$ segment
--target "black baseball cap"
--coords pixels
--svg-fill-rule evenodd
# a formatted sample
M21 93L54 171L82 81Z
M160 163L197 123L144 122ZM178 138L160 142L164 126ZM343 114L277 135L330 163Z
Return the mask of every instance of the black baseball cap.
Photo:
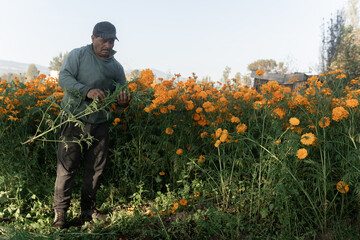
M103 21L98 23L94 26L93 33L93 35L96 37L100 37L104 39L114 39L118 40L118 38L116 36L116 29L114 25L107 21Z

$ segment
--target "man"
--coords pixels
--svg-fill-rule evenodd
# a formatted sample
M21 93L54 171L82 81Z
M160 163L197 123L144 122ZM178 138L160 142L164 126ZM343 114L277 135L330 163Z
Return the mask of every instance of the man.
M81 198L81 218L87 220L95 218L104 220L107 216L97 212L96 208L96 193L99 186L99 178L103 171L108 153L109 137L108 111L102 110L93 113L80 119L84 124L83 130L74 123L70 123L64 124L61 128L60 139L64 139L66 143L60 142L58 146L57 173L54 192L54 204L55 216L53 227L63 229L66 225L66 212L70 205L72 190L75 175L82 158L84 161L84 171ZM116 29L114 25L107 21L97 23L94 27L92 37L92 44L72 50L68 55L60 71L59 78L59 83L65 92L61 105L65 111L74 115L82 112L95 98L102 100L106 98L106 93L112 92L120 85L125 84L126 80L123 68L119 62L112 56L116 53L113 49L115 39L118 40L116 36ZM81 136L93 136L95 140L92 142L91 146L83 145L83 151L78 143L71 142L72 140L81 138ZM117 102L120 107L125 107L129 104L130 96L123 90L117 97Z

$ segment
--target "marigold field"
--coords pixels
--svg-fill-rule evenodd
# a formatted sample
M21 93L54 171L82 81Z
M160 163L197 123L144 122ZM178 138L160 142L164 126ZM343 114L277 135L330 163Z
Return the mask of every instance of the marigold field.
M294 91L275 82L268 82L258 90L246 86L222 85L215 83L200 83L195 74L186 81L179 81L179 75L172 79L156 79L151 70L145 69L141 74L101 102L95 100L81 115L64 117L59 106L63 93L55 79L42 75L28 82L0 80L0 237L14 239L249 239L359 239L360 175L360 109L359 102L360 88L358 79L347 79L341 70L310 77L304 85ZM98 209L110 215L107 222L98 221L76 224L80 210L81 168L78 173L74 188L72 204L68 213L69 228L61 231L50 228L54 214L52 209L53 193L56 171L56 152L60 126L67 121L78 121L79 117L107 108L111 110L111 139L110 154L98 194ZM124 89L131 93L132 99L129 107L119 110L115 105L116 93ZM86 136L78 141L86 147L92 142L91 136Z

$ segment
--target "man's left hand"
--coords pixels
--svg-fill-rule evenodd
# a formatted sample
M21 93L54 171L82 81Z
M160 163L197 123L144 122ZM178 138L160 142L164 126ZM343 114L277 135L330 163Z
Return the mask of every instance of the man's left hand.
M117 97L117 101L120 107L126 107L128 106L131 99L131 98L130 94L125 91L121 91Z

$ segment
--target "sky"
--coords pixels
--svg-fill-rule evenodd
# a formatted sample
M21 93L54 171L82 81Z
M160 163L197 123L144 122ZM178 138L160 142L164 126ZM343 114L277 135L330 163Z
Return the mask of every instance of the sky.
M103 1L83 0L0 0L1 11L0 18L0 59L48 66L53 57L71 50L91 43L91 36L94 25L101 21L109 21L116 26L119 41L115 41L116 58L126 70L151 68L172 74L180 74L184 77L190 77L193 72L201 79L208 76L215 81L220 80L226 66L231 67L230 78L239 72L243 75L248 74L247 65L259 59L273 59L278 62L282 61L289 65L290 70L308 73L316 71L319 64L322 28L337 11L346 7L348 0L107 0Z

